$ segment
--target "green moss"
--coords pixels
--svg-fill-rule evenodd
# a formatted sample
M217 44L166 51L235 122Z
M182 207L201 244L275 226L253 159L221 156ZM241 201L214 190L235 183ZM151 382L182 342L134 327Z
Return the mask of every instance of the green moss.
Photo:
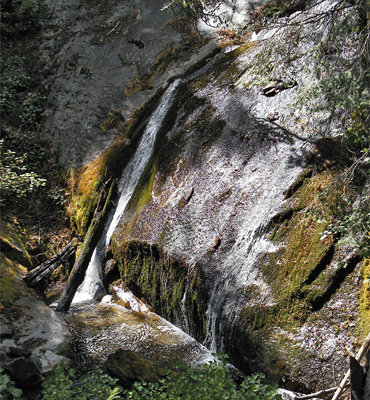
M174 309L180 305L184 294L185 283L185 279L183 277L182 279L174 284L173 296L172 297L170 306L173 310Z
M106 181L110 178L118 178L122 172L124 167L129 160L134 149L133 145L141 136L136 132L141 130L141 124L138 125L132 121L130 127L125 125L125 133L121 132L115 139L112 145L100 156L88 165L81 168L77 171L70 170L68 182L72 196L67 210L72 224L78 235L82 237L86 234L89 225L100 196L100 192ZM117 111L113 111L104 124L104 129L113 124L118 125L122 131L123 128L122 121L119 114L117 117ZM138 115L143 116L144 110ZM127 136L131 137L130 142Z
M362 283L360 291L360 311L359 332L360 338L364 340L370 331L370 258L365 258L362 264L360 276L361 282Z
M272 306L246 306L242 314L242 324L248 329L254 331L263 331L267 333L271 326L279 325L285 328L290 328L305 321L311 311L318 306L332 285L336 272L334 268L328 268L334 253L334 240L332 236L323 237L323 233L330 223L334 221L341 203L342 186L335 179L335 174L327 169L311 178L300 176L289 194L291 198L289 206L274 221L271 227L270 239L274 241L280 248L277 252L265 255L261 263L263 272L272 290L272 296L276 299L276 304ZM247 304L250 296L248 291L245 296Z
M139 297L144 297L156 311L167 317L173 317L172 309L180 307L179 298L179 293L183 293L185 289L184 284L184 278L186 274L186 269L174 260L164 255L157 246L150 246L144 243L137 241L132 241L114 248L115 257L118 261L120 274L126 285Z
M68 173L67 181L71 194L71 199L67 211L71 221L71 225L79 236L83 237L86 233L98 201L103 184L110 178L116 179L120 177L123 169L131 157L141 137L145 123L156 102L162 91L158 91L155 95L144 104L132 113L131 119L125 124L119 110L111 110L106 121L100 126L103 131L113 128L117 129L119 132L112 144L105 152L89 164L82 167L76 171L72 169Z
M25 244L26 242L26 236L17 226L5 221L1 221L0 237L1 251L5 254L7 258L17 263L29 268L35 266L37 262L28 252Z
M27 273L27 269L21 265L7 258L4 253L0 253L0 299L1 303L11 303L18 299L24 294L25 286L20 280L20 276Z
M187 295L185 300L186 308L190 321L192 321L191 334L195 336L198 340L202 340L205 338L207 331L207 323L206 314L208 302L209 299L205 289L205 278L200 269L194 271L192 275L190 280L190 284L187 290Z
M182 301L186 292L186 300L185 305L191 320L194 327L194 335L199 339L204 339L205 331L205 316L207 300L203 287L201 276L199 271L195 270L189 275L188 269L187 265L166 254L157 245L151 245L138 241L130 241L123 244L115 245L113 250L115 258L118 260L119 269L121 277L127 287L138 297L143 297L154 309L159 314L172 321L176 320L181 315Z

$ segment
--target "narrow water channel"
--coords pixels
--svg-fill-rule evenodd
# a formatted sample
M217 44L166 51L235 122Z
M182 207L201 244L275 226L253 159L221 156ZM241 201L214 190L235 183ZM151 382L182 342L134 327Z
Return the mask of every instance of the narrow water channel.
M105 252L110 242L111 237L127 205L152 154L157 134L161 127L164 119L174 99L181 80L177 79L170 85L162 96L159 104L151 116L148 122L138 147L134 155L124 170L118 185L118 202L111 212L104 227L104 231L93 254L86 272L84 281L80 286L74 297L73 302L75 304L83 301L101 298L104 291L104 286L102 282L103 266Z
M184 332L150 310L149 306L137 298L127 289L117 286L112 287L113 295L106 295L102 278L105 252L110 243L111 237L126 207L153 152L155 140L169 109L173 103L182 80L177 79L170 85L162 96L157 107L149 119L137 149L131 160L125 168L118 184L118 201L108 217L103 233L92 257L86 272L84 281L78 289L73 300L72 305L65 318L73 334L73 358L81 368L94 362L103 363L109 355L120 349L134 351L159 361L163 365L169 365L177 360L181 360L191 365L202 364L214 359L210 351Z

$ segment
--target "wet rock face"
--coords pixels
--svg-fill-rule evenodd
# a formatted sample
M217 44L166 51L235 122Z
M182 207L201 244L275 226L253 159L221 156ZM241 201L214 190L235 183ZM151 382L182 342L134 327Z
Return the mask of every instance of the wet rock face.
M9 243L3 250L0 259L1 290L0 295L1 314L0 319L0 342L1 366L12 378L18 387L27 390L41 382L41 374L49 371L58 363L68 361L64 355L69 345L70 334L59 316L41 301L34 290L27 287L21 278L28 271L17 260L27 260L31 263L32 259L25 248L24 238L14 226L11 230L9 224L2 224L1 243ZM23 257L18 257L20 252Z
M115 109L122 122L129 119L131 112L149 99L159 87L163 86L171 75L170 67L174 65L174 60L184 60L196 41L185 33L180 34L175 22L171 24L174 15L169 11L160 11L166 1L161 0L119 1L115 0L86 2L82 0L69 0L57 1L49 0L51 19L41 41L40 61L50 68L49 93L47 104L47 123L58 158L61 166L80 166L91 160L109 146L119 129L115 126L103 126L110 111ZM186 24L180 22L183 31Z
M282 40L259 42L269 36L256 36L256 40L236 50L220 55L208 70L190 82L183 84L160 133L155 152L139 183L116 232L113 255L124 265L130 261L125 255L125 248L134 242L138 250L129 256L134 260L148 244L157 246L163 253L188 265L189 275L201 270L201 281L193 285L206 293L205 331L202 338L211 350L228 353L236 364L248 372L262 368L275 377L291 381L291 388L305 389L321 386L319 370L328 371L334 364L339 372L346 370L345 343L351 343L355 335L355 327L347 320L356 320L358 303L350 288L358 274L358 258L349 259L344 266L342 250L331 239L323 240L321 234L335 217L339 189L332 185L330 173L315 169L320 166L320 157L315 155L315 141L336 127L336 120L327 128L327 114L315 111L315 106L310 103L301 108L295 106L300 89L315 82L313 61L308 50L321 40L326 28L318 23L307 32L308 40L295 47L292 60L280 59ZM324 200L314 203L317 194L327 185L333 189ZM184 286L177 297L184 299L185 309L188 293ZM273 72L265 57L266 53L273 57ZM181 326L191 332L194 319ZM138 284L151 282L151 275ZM157 273L159 269L153 266L151 270Z

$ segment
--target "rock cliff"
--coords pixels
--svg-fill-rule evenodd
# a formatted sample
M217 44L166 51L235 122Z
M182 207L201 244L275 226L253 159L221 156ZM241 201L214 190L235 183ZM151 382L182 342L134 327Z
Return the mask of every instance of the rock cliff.
M333 384L332 368L343 372L347 364L347 354L354 351L359 302L353 287L358 287L361 259L354 247L339 245L332 234L323 234L336 219L343 200L341 194L343 187L336 177L342 166L334 160L339 147L334 135L340 128L343 116L325 111L325 99L316 96L301 97L320 82L321 61L315 52L329 34L325 23L334 3L324 2L306 11L287 13L278 28L257 32L242 46L226 48L203 74L183 84L162 128L155 151L143 174L113 239L113 253L118 262L122 278L138 295L143 296L160 312L188 331L215 351L228 353L235 364L246 371L263 370L299 389ZM337 15L339 24L345 13L355 21L357 12L348 9Z
M360 174L360 184L338 179L351 171L353 164L337 135L355 125L359 110L337 100L336 91L343 97L343 90L326 91L333 83L333 73L360 52L358 7L341 1L289 2L290 7L272 1L242 21L252 21L254 29L238 31L226 27L218 32L219 44L195 33L190 22L161 9L164 1L120 1L49 0L51 18L40 42L40 63L49 68L46 122L60 166L77 169L70 174L71 199L68 210L77 236L86 233L103 184L110 177L117 179L135 151L146 124L161 95L175 77L183 78L159 130L152 155L115 230L106 256L118 275L136 296L144 298L154 309L215 351L228 354L233 363L247 373L261 370L289 388L307 390L335 385L347 368L348 359L369 327L368 287L369 263L356 243L340 241L332 228L342 217L341 210L350 206L368 191L366 174ZM333 101L342 106L333 110Z
M64 167L79 167L92 160L109 146L124 124L130 119L132 112L153 97L171 76L181 73L181 68L185 68L192 55L206 42L192 31L191 26L185 19L176 19L170 10L161 10L165 4L164 0L146 1L130 1L86 2L82 0L48 1L51 12L51 18L43 34L41 50L42 61L49 70L49 93L47 105L47 122L54 148L58 156L59 164Z

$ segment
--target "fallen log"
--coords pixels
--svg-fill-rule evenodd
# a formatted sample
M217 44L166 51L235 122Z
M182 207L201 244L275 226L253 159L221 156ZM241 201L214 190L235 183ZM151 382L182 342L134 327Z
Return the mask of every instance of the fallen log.
M95 248L100 238L109 209L110 204L115 188L114 181L108 181L105 185L100 195L100 198L93 217L83 243L80 249L78 257L72 269L62 295L55 310L57 311L67 311L71 304L77 289L84 280L85 273Z
M73 240L65 246L65 247L52 257L33 269L21 278L26 282L29 287L34 287L40 282L51 274L58 266L62 264L72 256L75 252L75 244Z
M328 394L333 393L337 390L337 387L333 387L331 388L325 389L317 392L306 395L302 395L294 398L296 399L294 400L305 400L319 397L320 396Z
M349 368L337 389L332 398L332 400L338 400L341 395L344 389L349 383L350 374L350 370ZM363 357L366 353L366 352L370 345L370 333L369 333L363 344L360 349L356 355L355 359L359 362L360 362Z
M339 386L327 389L322 390L311 394L295 397L295 400L305 400L313 398L331 393L335 393L331 400L337 400L342 394L345 389L350 386L350 382L349 378L350 378L351 369L349 369L342 380ZM368 349L370 345L370 333L369 333L363 344L357 353L355 358L353 358L352 363L355 361L360 362L363 357Z

